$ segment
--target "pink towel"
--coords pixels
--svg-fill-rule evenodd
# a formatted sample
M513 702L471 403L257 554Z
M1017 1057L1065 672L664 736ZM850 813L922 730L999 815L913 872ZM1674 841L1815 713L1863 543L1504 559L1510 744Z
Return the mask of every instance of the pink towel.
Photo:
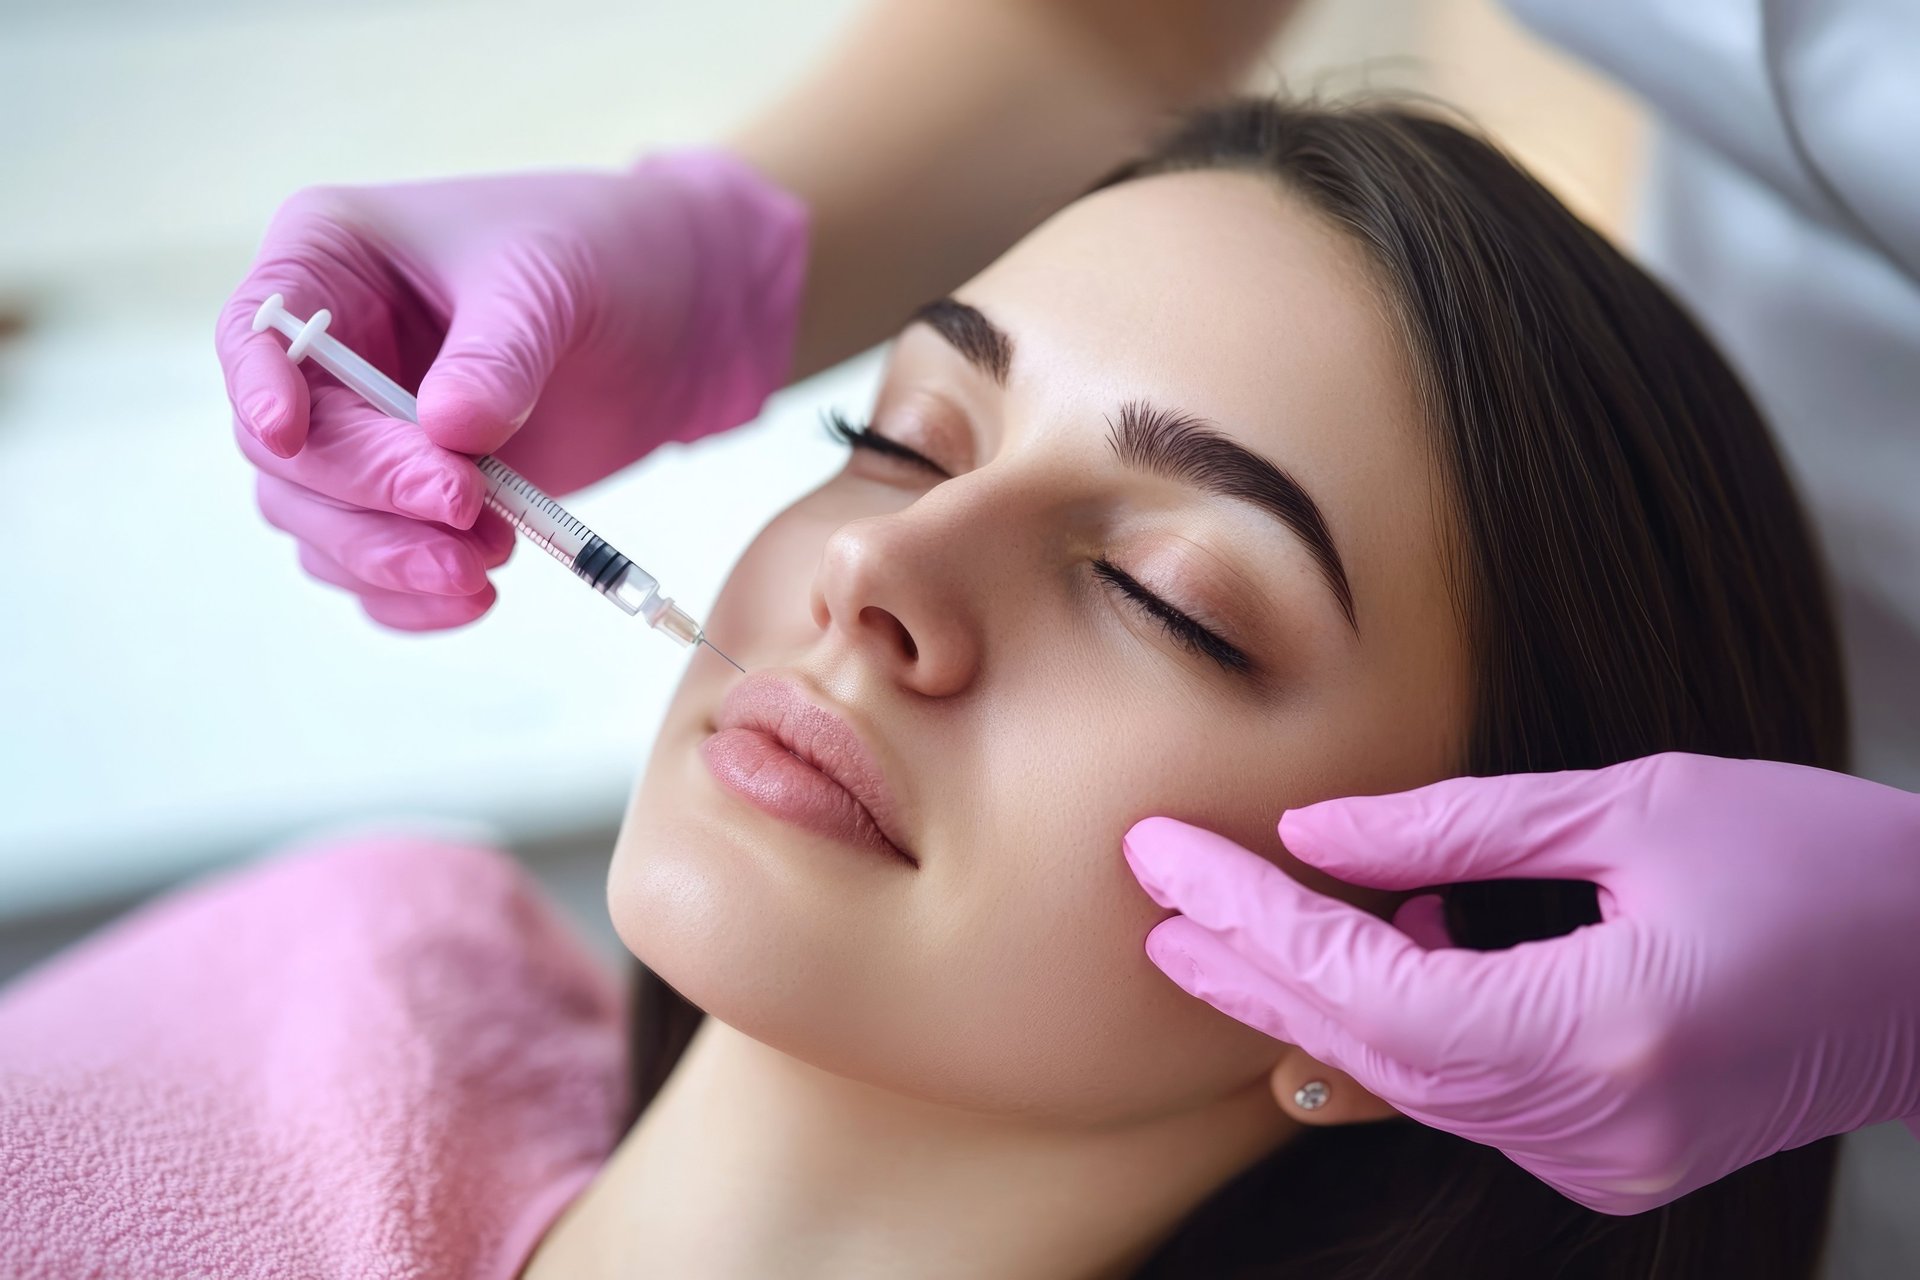
M625 1099L623 1024L618 980L590 956L520 866L498 851L386 838L282 856L187 887L144 907L0 991L0 1276L54 1280L213 1277L512 1280L553 1221L611 1153Z

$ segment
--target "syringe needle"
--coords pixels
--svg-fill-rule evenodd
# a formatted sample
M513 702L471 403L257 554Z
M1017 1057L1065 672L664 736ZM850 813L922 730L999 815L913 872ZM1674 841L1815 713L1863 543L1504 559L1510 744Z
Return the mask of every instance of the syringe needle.
M746 674L745 669L736 661L715 646L703 635L700 642L743 674Z

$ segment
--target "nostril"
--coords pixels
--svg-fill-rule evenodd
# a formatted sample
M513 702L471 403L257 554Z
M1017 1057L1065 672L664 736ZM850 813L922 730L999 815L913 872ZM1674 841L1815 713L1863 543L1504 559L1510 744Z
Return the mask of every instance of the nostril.
M917 646L911 634L893 614L878 606L869 606L860 610L859 619L863 625L872 627L893 641L907 661L916 660L918 655Z

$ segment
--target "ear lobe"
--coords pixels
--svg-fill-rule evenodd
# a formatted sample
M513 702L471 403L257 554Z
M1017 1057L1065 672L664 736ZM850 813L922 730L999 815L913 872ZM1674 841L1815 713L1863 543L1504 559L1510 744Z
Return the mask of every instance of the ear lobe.
M1288 1046L1270 1074L1270 1083L1276 1102L1288 1117L1302 1124L1323 1127L1371 1122L1400 1116L1399 1112L1341 1071L1322 1064L1296 1046ZM1324 1101L1317 1106L1309 1105L1324 1094Z

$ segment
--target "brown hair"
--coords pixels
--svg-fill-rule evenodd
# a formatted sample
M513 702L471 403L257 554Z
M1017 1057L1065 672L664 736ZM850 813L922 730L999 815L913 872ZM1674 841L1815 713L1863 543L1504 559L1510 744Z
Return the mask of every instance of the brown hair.
M1167 172L1222 168L1268 175L1363 244L1397 311L1462 529L1453 587L1472 653L1475 711L1462 772L1475 775L1596 767L1672 749L1843 768L1846 725L1836 639L1814 542L1757 410L1722 357L1672 298L1495 148L1471 132L1411 106L1327 106L1241 101L1195 116L1152 153L1111 175L1101 186ZM1247 1169L1193 1213L1136 1274L1142 1279L1312 1276L1319 1280L1737 1275L1750 1280L1812 1277L1821 1244L1835 1148L1831 1139L1767 1158L1667 1206L1632 1217L1605 1217L1566 1200L1492 1150L1405 1120L1308 1132ZM1459 944L1491 950L1600 920L1592 885L1533 880L1456 887L1447 894L1447 923ZM702 1015L643 967L634 992L633 1063L636 1116L658 1090Z

